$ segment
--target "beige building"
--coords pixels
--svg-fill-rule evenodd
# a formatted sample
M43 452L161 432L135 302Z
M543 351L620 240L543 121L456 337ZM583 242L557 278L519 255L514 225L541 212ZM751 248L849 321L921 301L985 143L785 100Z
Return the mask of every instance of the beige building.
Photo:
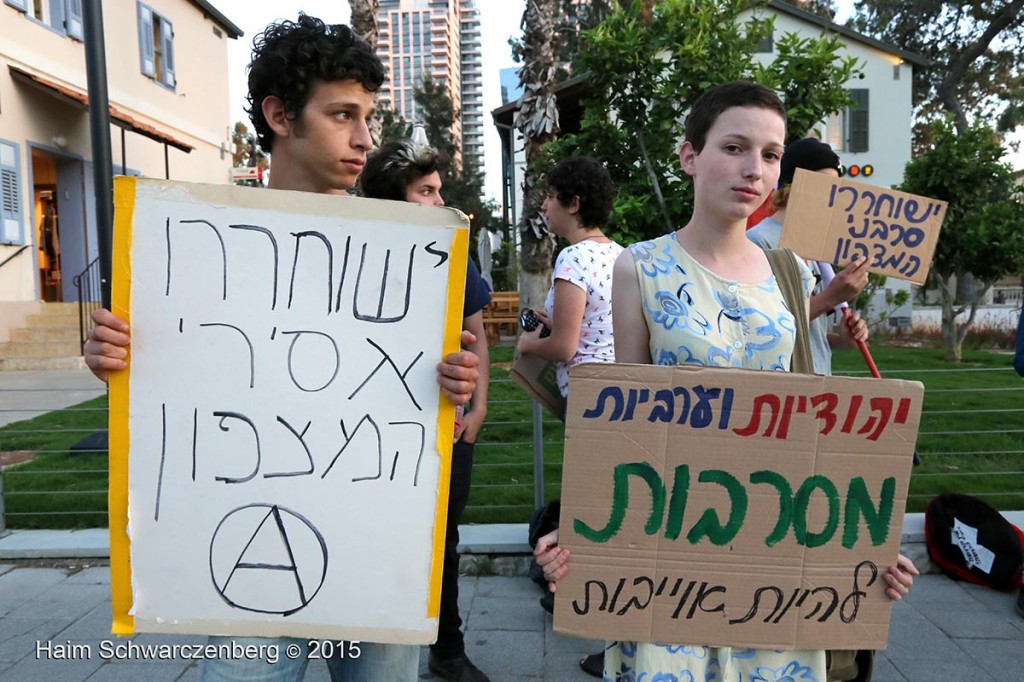
M80 299L73 280L97 258L97 235L81 0L0 0L0 232L0 343L44 302L72 302ZM212 183L228 183L230 175L227 41L242 36L241 30L206 0L102 0L111 126L113 173Z

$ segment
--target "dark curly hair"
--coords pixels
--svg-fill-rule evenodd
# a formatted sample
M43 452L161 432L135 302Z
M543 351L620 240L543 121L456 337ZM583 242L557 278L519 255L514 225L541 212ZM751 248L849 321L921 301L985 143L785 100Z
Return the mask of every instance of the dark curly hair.
M275 136L262 111L262 103L267 96L276 96L281 100L290 120L297 118L308 101L314 82L318 80L328 82L352 79L360 83L368 92L376 92L383 83L385 75L383 64L366 42L356 36L348 26L341 24L327 25L319 19L300 13L296 22L286 20L273 23L253 39L253 59L249 65L247 111L253 124L259 144L264 150L271 151Z
M369 198L406 201L406 192L408 185L422 177L442 170L443 162L438 152L431 147L419 144L408 138L401 138L385 144L376 152L370 155L358 180L358 195Z
M694 103L687 117L685 127L685 138L698 154L702 152L706 142L707 133L721 114L728 109L735 107L751 107L765 109L779 114L785 124L787 117L786 107L776 92L762 85L747 81L732 81L715 86L705 91Z
M602 227L606 224L611 211L616 191L609 172L602 163L591 157L584 156L566 158L549 169L546 178L547 187L553 192L560 204L567 207L571 205L574 195L579 197L579 217L583 227Z

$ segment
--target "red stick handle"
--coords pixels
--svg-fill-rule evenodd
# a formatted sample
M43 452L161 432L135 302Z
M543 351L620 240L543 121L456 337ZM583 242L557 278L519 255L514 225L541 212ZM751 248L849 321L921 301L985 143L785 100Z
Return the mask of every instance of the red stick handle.
M866 342L858 340L856 342L872 376L875 378L881 378L880 373L867 346ZM849 324L851 313L849 307L843 307L844 324Z

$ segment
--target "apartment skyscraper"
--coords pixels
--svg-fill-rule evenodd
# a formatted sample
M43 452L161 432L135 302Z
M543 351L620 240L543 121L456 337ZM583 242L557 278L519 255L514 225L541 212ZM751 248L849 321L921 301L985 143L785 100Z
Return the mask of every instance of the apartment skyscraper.
M419 122L423 117L414 98L414 88L427 73L437 82L446 83L455 109L460 115L456 120L452 131L453 137L459 144L465 162L482 166L483 144L483 103L480 22L474 0L380 0L378 12L379 36L376 52L388 68L388 78L380 92L380 106L390 106L409 122Z

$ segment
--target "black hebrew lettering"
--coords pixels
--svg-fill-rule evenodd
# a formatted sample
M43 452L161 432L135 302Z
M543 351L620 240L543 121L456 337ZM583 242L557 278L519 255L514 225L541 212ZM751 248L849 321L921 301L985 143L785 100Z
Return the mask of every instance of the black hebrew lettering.
M249 362L249 387L254 388L255 362L254 349L251 341L246 333L240 328L231 324L221 323L201 323L198 327L221 327L233 329L239 333L247 345Z
M859 611L860 601L867 594L860 588L861 570L867 571L870 575L867 582L864 587L869 587L874 584L878 576L878 568L872 561L863 561L855 567L854 574L853 589L850 594L843 599L840 609L840 617L843 622L848 624L853 622L856 618Z
M243 422L248 425L253 434L255 442L255 465L251 473L242 477L216 476L214 480L221 481L227 484L243 483L253 479L259 471L261 461L260 438L258 430L256 426L251 419L244 415L235 412L219 411L214 411L213 416L221 418L218 425L221 431L230 432L230 427L225 424L227 419L235 419Z
M342 272L340 277L336 295L334 311L338 312L340 311L342 291L347 277L348 267L348 263L352 237L348 236L345 241L345 245L342 266Z
M389 422L389 426L412 426L418 429L420 437L420 441L419 450L417 454L414 474L413 485L415 488L418 484L418 477L423 456L425 451L426 435L426 428L422 423L410 421L399 421L395 422ZM397 464L399 453L397 450L395 456L395 464ZM392 481L394 477L394 466L393 464L392 475Z
M597 611L605 611L608 600L608 591L606 586L602 581L596 580L587 580L584 585L584 601L582 605L575 599L572 604L573 608L577 615L585 615L590 612L591 600L591 588L599 589L601 594L600 603L597 607Z
M362 313L359 308L360 292L363 281L363 273L366 262L366 256L367 244L363 244L353 298L353 316L359 320L377 323L391 323L400 321L405 318L409 311L413 278L413 270L416 247L412 247L409 254L408 272L405 281L404 301L401 313L386 318L383 312L387 291L389 266L390 266L391 249L386 249L384 264L381 274L376 312L372 314ZM377 289L372 284L371 291Z
M422 409L412 392L406 381L406 377L413 367L423 355L423 351L420 351L404 371L400 371L392 358L387 352L371 339L367 337L366 341L378 351L384 357L382 359L363 381L347 398L351 401L355 396L377 373L385 364L390 365L405 391L416 408L422 411Z
M810 591L810 595L817 596L819 592L831 597L831 600L827 602L828 606L825 606L826 601L819 601L815 603L814 607L804 618L808 620L812 618L824 607L824 611L818 619L818 622L826 622L838 606L839 602L838 593L834 587L828 586L820 586Z
M305 237L314 237L320 240L326 250L327 268L327 311L329 315L332 311L333 281L334 260L333 255L333 246L326 236L316 231L304 231L296 233L291 233L296 239L294 256L291 277L289 288L288 308L291 309L293 301L295 279L302 241Z
M253 612L289 616L303 609L311 603L324 583L328 564L328 549L322 534L307 518L290 509L276 505L258 503L237 508L228 513L217 526L210 542L210 569L213 585L221 599L232 608ZM297 546L307 549L303 554L295 554ZM310 552L311 546L320 550Z
M449 256L448 252L432 248L436 243L436 241L432 241L424 247L427 252L438 257L438 262L432 267L436 268L441 266L448 260Z
M345 441L341 448L321 475L321 479L325 478L339 458L345 451L355 438L363 424L368 423L372 429L375 436L377 457L377 471L375 475L358 477L352 479L353 482L368 480L378 480L382 475L382 465L383 449L380 428L370 415L366 413L357 424L351 435L347 431L344 420L340 420L340 427Z
M305 392L319 392L331 385L337 376L340 369L340 351L336 342L330 335L320 332L309 330L299 330L295 331L282 331L283 335L294 335L289 347L288 354L288 369L290 378L296 387ZM295 347L301 337L307 334L325 338L330 342L334 355L334 366L329 379L319 387L307 387L300 383L295 371Z
M228 225L230 229L253 231L263 233L270 241L273 252L273 268L272 272L273 276L272 293L272 300L271 311L276 309L278 285L279 253L279 247L275 236L269 229L260 226L243 224Z
M312 423L311 421L307 422L301 433L296 431L292 425L280 416L277 416L277 421L283 425L287 430L295 436L304 450L309 466L308 470L301 470L286 472L275 472L262 474L264 478L272 478L289 477L309 475L314 472L314 464L311 452L305 440L305 436Z
M166 403L161 403L161 447L160 462L155 501L154 521L159 522L160 504L164 469L166 457L167 443L167 428Z
M227 300L227 290L228 274L226 250L225 242L218 228L210 222L200 219L194 220L182 220L178 222L181 224L200 224L208 226L212 231L218 240L220 247L222 259L222 300ZM172 257L170 231L170 222L169 218L165 227L166 233L167 255L167 279L165 295L169 297L171 281L171 263Z

